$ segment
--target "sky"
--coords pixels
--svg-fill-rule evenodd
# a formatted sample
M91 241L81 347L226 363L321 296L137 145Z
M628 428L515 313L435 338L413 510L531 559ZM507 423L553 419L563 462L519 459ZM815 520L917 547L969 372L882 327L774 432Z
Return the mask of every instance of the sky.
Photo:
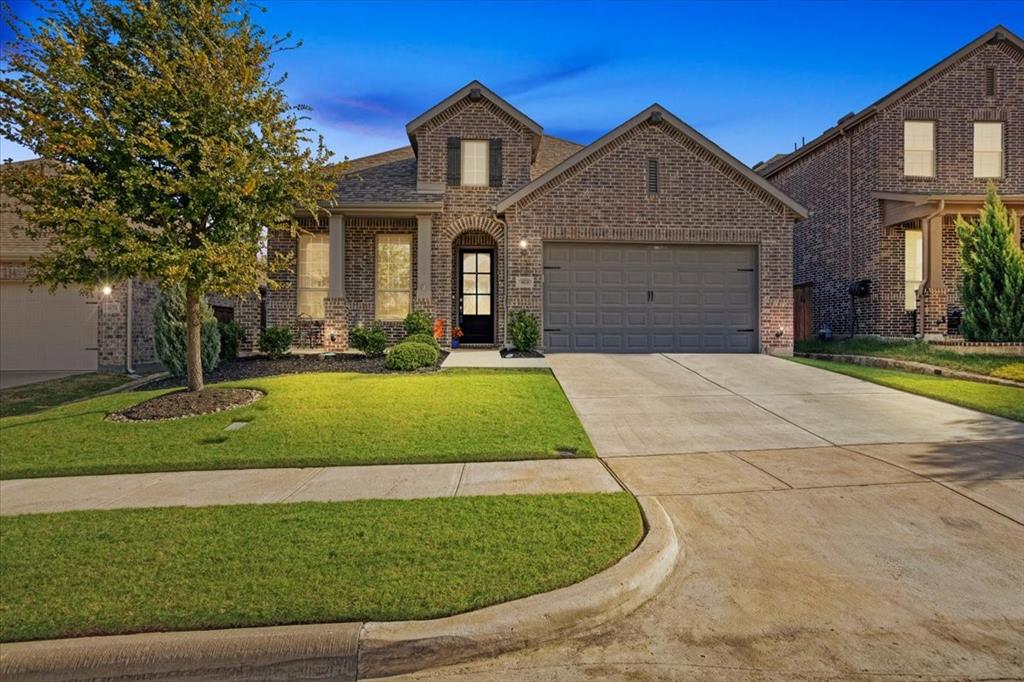
M341 0L262 0L258 20L271 34L291 33L303 47L275 56L275 69L288 75L284 88L292 102L313 106L311 123L338 157L358 157L408 144L404 124L475 78L543 126L546 133L587 144L654 102L662 105L750 166L805 139L810 140L848 112L860 110L999 23L1024 36L1024 2L517 2L345 2ZM32 158L32 152L0 139L0 158ZM32 12L28 0L14 0L15 12Z

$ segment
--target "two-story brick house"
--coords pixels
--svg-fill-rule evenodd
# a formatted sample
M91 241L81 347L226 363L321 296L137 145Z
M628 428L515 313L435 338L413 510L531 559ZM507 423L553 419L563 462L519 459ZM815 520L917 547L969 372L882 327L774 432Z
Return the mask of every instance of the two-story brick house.
M797 224L794 234L794 282L797 298L809 302L813 311L802 333L811 334L827 322L838 335L865 334L893 337L916 335L933 338L957 334L959 248L954 226L956 215L977 216L988 183L993 181L1008 207L1024 214L1024 41L1006 28L999 25L860 112L842 117L834 127L792 153L778 156L754 169L810 210L810 218ZM868 296L852 296L850 284L869 279Z
M294 327L300 344L344 350L351 327L380 319L397 339L406 313L419 308L444 321L444 342L457 324L464 332L463 343L506 344L506 320L511 309L526 309L543 320L543 345L548 351L646 351L791 352L792 224L807 213L799 204L657 104L648 108L586 147L544 135L541 126L477 81L471 82L407 124L410 146L353 161L321 217L299 216L304 230L297 238L275 234L270 250L295 254L295 271L278 276L283 286L267 293L267 324Z

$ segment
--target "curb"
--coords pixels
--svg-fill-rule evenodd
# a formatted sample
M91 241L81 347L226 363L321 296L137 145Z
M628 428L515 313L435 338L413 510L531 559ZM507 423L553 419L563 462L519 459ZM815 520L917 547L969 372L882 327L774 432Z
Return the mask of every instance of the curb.
M424 621L317 624L186 632L154 633L14 643L0 646L0 679L11 682L94 680L266 680L353 680L366 677L385 677L507 652L596 628L637 608L657 592L673 570L681 551L671 520L655 497L637 498L649 529L638 546L615 565L574 585L460 615Z
M870 356L817 353L797 352L793 355L798 357L889 369L902 370L913 373L924 374L1018 388L1024 388L1024 383L1002 378L932 365L920 362Z

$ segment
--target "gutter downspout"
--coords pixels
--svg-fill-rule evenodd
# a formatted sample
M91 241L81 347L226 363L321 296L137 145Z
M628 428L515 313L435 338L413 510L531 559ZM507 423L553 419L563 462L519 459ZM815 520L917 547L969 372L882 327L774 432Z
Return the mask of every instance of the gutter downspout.
M509 227L506 220L495 213L494 217L496 221L502 224L504 235L504 245L505 255L503 260L504 272L503 282L504 290L504 322L502 344L502 348L506 348L508 344L508 326L510 310L509 303L509 278L510 242Z
M931 265L931 251L933 247L931 243L931 220L943 213L945 206L945 198L939 200L939 204L936 210L922 218L922 238L927 248L923 249L923 259L922 268L927 273L920 286L919 292L923 292L930 287L933 276ZM923 313L926 311L923 308L918 310L918 338L924 339L925 334L925 321ZM940 245L941 243L941 232L940 234Z
M126 360L125 365L126 373L130 374L134 373L132 362L133 347L132 336L133 314L133 280L129 277L127 281L126 300Z
M853 265L854 225L853 216L853 179L852 156L852 140L845 127L841 131L841 135L846 139L847 155L847 174L848 178L847 197L847 225L848 239L847 270L848 274L847 281L848 287L854 282ZM856 330L856 299L850 295L850 336L853 337Z

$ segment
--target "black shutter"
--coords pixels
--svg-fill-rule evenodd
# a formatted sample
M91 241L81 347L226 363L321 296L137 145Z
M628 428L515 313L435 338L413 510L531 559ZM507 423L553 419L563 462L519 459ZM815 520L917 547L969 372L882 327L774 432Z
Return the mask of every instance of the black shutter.
M489 183L490 187L502 187L502 142L501 138L490 139L489 156Z
M449 137L447 146L448 152L447 183L450 186L458 186L461 182L461 140L457 137Z

